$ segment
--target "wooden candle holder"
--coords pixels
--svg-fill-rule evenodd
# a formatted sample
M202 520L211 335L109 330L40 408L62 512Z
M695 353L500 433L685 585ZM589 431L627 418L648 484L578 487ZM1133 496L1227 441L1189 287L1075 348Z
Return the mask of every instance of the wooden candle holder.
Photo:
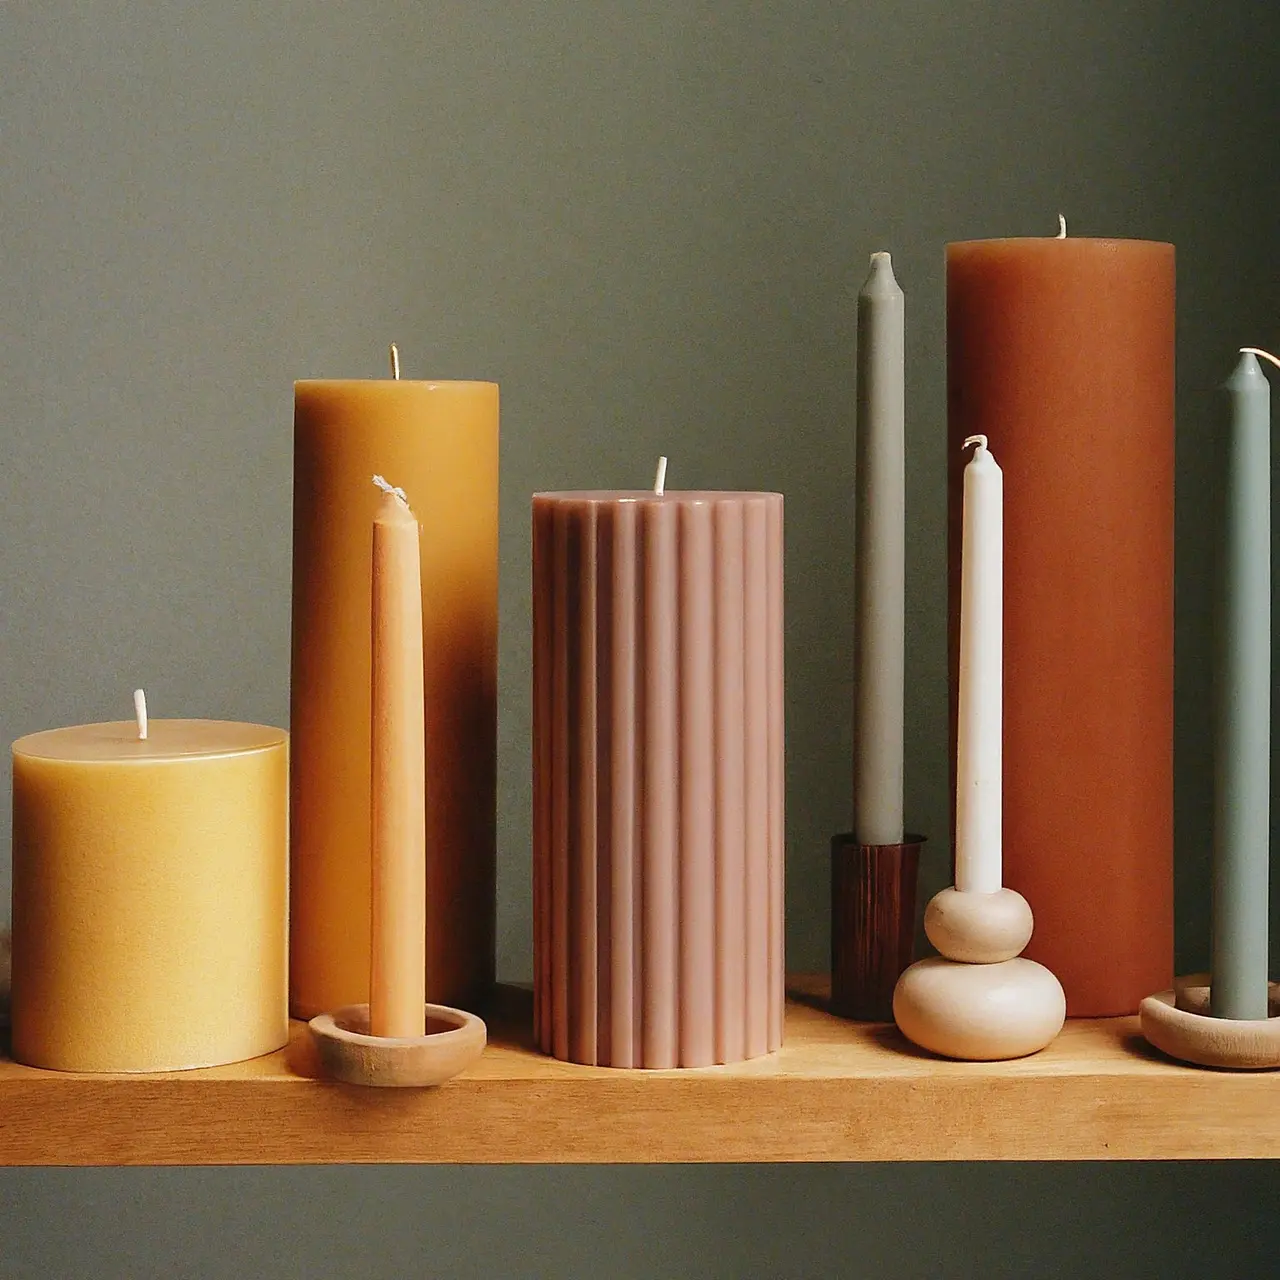
M1004 1060L1030 1055L1046 1047L1059 1033L1065 1020L1065 997L1060 982L1046 967L1018 955L1032 934L1032 910L1021 895L1005 887L991 894L947 889L933 898L925 915L925 933L942 954L917 962L904 972L894 992L893 1012L900 1031L916 1045L943 1056L970 1061Z
M308 1024L324 1071L334 1079L351 1084L380 1087L427 1087L439 1085L459 1074L479 1058L487 1042L486 1024L477 1016L454 1008L430 1003L425 1006L427 1033L420 1037L393 1038L369 1035L369 1004L352 1005L312 1018Z
M1215 1017L1210 1013L1210 976L1204 972L1178 978L1173 988L1145 998L1139 1008L1141 1030L1148 1042L1169 1056L1196 1066L1231 1069L1264 1070L1280 1068L1280 983L1269 983L1267 1019L1231 1019Z
M902 844L878 845L860 844L852 832L832 837L831 927L832 1011L842 1017L867 1021L892 1021L894 985L913 959L918 863L924 836L908 835Z

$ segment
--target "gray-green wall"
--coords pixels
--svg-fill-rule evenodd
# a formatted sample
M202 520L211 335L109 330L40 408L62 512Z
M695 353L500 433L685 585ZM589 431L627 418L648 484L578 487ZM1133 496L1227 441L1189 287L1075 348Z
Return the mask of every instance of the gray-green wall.
M1240 343L1280 341L1274 13L1269 5L997 0L776 4L747 0L300 3L13 2L0 17L0 740L56 724L127 715L131 688L145 683L155 714L287 720L291 388L294 376L380 376L389 339L400 342L408 375L497 378L504 394L499 972L529 973L528 495L536 488L645 483L658 453L670 454L672 486L775 487L788 494L789 937L792 968L819 968L826 952L826 839L848 820L853 301L869 250L890 247L909 299L909 817L933 836L923 892L945 880L942 243L967 236L1052 233L1061 209L1075 232L1167 238L1179 244L1179 963L1206 956L1208 553L1215 385ZM1257 1274L1277 1182L1270 1165L1245 1168L5 1172L2 1276L295 1275L448 1275L1050 1275Z

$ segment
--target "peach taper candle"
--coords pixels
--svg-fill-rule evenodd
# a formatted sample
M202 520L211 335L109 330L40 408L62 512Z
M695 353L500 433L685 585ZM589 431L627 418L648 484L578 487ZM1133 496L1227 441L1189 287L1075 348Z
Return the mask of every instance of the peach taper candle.
M372 872L370 1030L374 1036L413 1037L425 1034L425 746L421 585L419 527L403 491L374 476L382 497L373 519L372 569L371 832Z
M372 481L381 493L372 528L370 780L371 922L370 995L368 1003L352 1004L315 1016L308 1022L324 1073L347 1083L381 1087L429 1087L445 1082L479 1057L487 1040L484 1023L472 1013L443 1005L425 1003L427 856L423 614L419 528L404 491L375 474ZM391 346L393 372L398 374L398 352Z

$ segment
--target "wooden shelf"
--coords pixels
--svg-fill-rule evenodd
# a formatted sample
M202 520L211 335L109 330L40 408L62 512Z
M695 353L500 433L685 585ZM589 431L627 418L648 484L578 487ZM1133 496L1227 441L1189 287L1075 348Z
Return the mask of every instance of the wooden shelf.
M1206 1072L1174 1065L1146 1047L1134 1018L1070 1022L1058 1040L1038 1056L1010 1063L962 1065L914 1052L892 1027L847 1023L824 1013L818 982L800 982L787 1010L786 1044L779 1054L738 1066L679 1072L628 1072L575 1066L543 1058L531 1048L529 994L504 988L490 1022L491 1045L477 1066L437 1091L365 1090L316 1080L307 1029L298 1023L288 1050L234 1066L155 1076L94 1076L44 1072L0 1061L0 1165L263 1164L397 1162L444 1163L561 1163L1280 1158L1280 1077Z

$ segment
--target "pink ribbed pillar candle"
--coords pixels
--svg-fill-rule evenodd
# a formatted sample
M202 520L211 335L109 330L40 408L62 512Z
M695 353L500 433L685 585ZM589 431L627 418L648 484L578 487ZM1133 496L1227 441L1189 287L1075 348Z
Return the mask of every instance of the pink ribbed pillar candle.
M783 1005L783 501L779 493L641 492L540 493L533 499L533 570L535 1030L541 1050L568 1061L621 1067L667 1068L739 1061L774 1050L781 1044Z

